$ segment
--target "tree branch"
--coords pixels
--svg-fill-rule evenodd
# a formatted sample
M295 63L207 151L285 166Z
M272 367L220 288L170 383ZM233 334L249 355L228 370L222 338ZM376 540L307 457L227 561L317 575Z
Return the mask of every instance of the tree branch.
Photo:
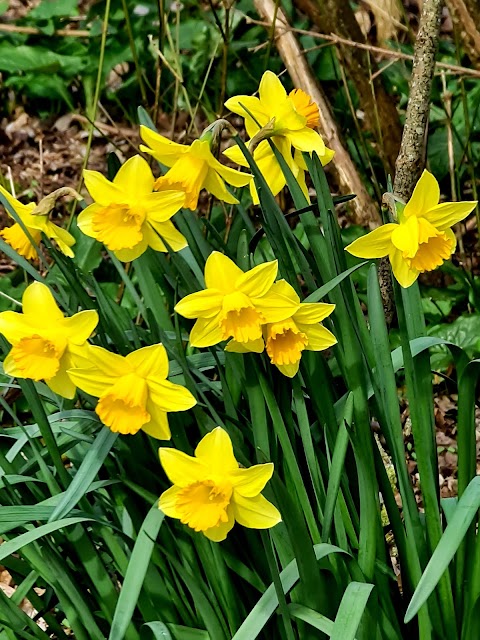
M424 0L420 22L420 26L415 45L412 76L410 82L410 90L405 122L400 151L396 164L396 168L394 184L394 192L396 196L406 201L410 197L423 169L425 156L427 126L430 104L430 96L435 66L435 59L438 43L440 23L443 5L443 0Z

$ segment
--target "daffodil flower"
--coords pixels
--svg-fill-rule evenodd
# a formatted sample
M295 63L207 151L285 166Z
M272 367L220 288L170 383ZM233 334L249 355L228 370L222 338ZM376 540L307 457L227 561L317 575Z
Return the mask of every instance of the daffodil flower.
M95 202L78 215L78 225L82 232L102 243L115 254L118 259L126 262L134 260L144 253L149 246L157 251L167 252L166 242L175 252L183 249L187 244L186 239L174 226L170 219L184 204L185 196L182 190L172 189L157 193L152 192L155 180L148 163L138 155L129 159L119 170L112 183L97 171L85 170L83 175L86 187Z
M22 297L23 313L8 311L0 313L0 331L10 343L12 347L4 362L4 370L7 375L18 378L25 378L38 381L43 379L54 392L66 398L74 398L76 388L67 372L76 362L98 322L98 313L93 310L82 311L70 317L65 317L57 305L48 287L42 283L36 282L27 287Z
M0 192L14 210L25 226L34 242L39 246L42 236L42 232L50 239L54 240L63 254L72 258L74 254L71 248L75 243L75 239L69 232L53 223L47 215L32 215L32 211L38 206L34 203L30 203L26 205L20 202L0 185ZM38 256L35 247L24 231L19 223L14 223L13 225L0 231L0 236L20 255L29 260L35 259ZM12 217L8 210L7 214Z
M335 305L324 303L301 303L299 298L292 286L282 279L273 285L272 292L278 293L288 298L295 304L299 305L297 311L290 317L278 322L268 324L263 327L263 333L266 350L271 362L287 377L294 377L298 371L303 350L316 351L322 351L334 345L337 341L334 335L320 323L333 312ZM233 340L226 346L226 351L242 353L254 350ZM264 348L262 343L262 349L255 349L256 352L261 352Z
M455 224L464 219L476 206L476 201L439 204L440 192L438 182L432 174L425 169L414 190L411 198L402 210L398 208L398 223L388 223L361 237L346 247L347 251L356 257L365 258L381 258L388 255L392 266L394 276L403 288L408 288L416 281L420 273L433 270L450 258L456 247L456 238L451 228Z
M244 273L232 260L218 252L213 252L206 261L205 274L206 289L186 296L176 305L175 310L181 315L188 318L198 318L190 334L190 345L200 348L211 346L232 337L238 342L247 343L253 351L262 344L262 325L271 322L278 322L292 315L300 305L284 295L271 291L278 271L278 262L272 261L259 265Z
M195 457L171 448L159 448L160 460L167 476L174 485L161 495L158 506L167 516L176 518L197 532L201 532L209 539L216 542L224 540L236 521L243 526L256 529L265 529L273 527L281 521L280 513L275 506L262 496L261 492L273 474L273 463L260 464L247 468L240 468L234 456L232 444L229 435L221 427L217 427L202 439L195 450Z
M141 137L148 146L140 145L141 150L151 155L160 162L171 169L156 181L154 188L161 191L165 189L179 189L184 191L186 195L185 206L193 211L197 207L200 190L205 189L218 199L230 204L237 204L238 200L226 189L225 182L235 187L242 187L250 182L252 176L222 165L212 154L210 136L196 140L190 145L183 145L172 141L144 126L140 126Z
M263 128L266 137L270 138L284 158L307 196L304 173L306 167L300 152L311 153L315 151L324 165L332 159L334 152L326 147L321 135L315 130L319 125L319 109L310 96L300 89L296 89L287 94L282 84L275 74L267 70L262 77L259 88L259 97L241 95L230 98L225 104L227 109L245 118L245 124L248 135L253 139ZM285 185L286 181L280 166L268 142L264 140L254 149L253 157L273 194L277 195ZM231 147L224 152L229 159L242 166L248 166L239 147ZM258 205L258 196L255 186L252 182L250 186L253 202ZM292 146L296 153L292 158Z
M167 413L188 410L196 404L196 400L186 388L167 380L169 365L166 351L162 344L142 348L127 355L126 357L112 353L98 346L89 346L87 355L89 363L88 367L70 369L69 374L71 378L80 389L93 396L99 398L95 411L103 423L113 431L123 434L135 434L141 429L153 437L164 440L170 439L171 435L169 427Z

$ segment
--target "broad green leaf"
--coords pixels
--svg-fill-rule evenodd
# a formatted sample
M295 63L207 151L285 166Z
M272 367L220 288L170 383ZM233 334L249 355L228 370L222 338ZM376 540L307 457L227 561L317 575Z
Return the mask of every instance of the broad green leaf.
M410 602L405 617L405 622L408 623L414 617L433 591L444 574L462 541L480 506L480 475L471 480L464 493L458 502L456 509L450 517L449 523L426 568Z
M308 296L303 302L317 302L323 298L332 290L346 278L366 264L367 264L367 260L354 266L340 274L328 282Z
M334 626L331 633L331 640L354 640L369 597L374 585L357 582L353 582L348 585L343 596L335 619Z
M64 494L62 499L56 507L49 519L50 522L63 518L76 506L88 490L118 437L118 433L115 433L106 428L102 428L99 432L94 442L89 449L70 485Z
M330 636L334 626L334 622L321 614L307 607L293 603L288 606L289 613L294 617L306 622L317 629Z
M124 579L109 635L109 640L123 640L127 628L132 618L141 588L144 581L158 533L165 517L155 503L144 520L133 549Z
M276 594L274 585L271 584L249 614L231 640L254 640L262 631L268 621L275 611L278 605L278 599ZM280 574L281 585L285 595L292 589L299 579L297 560L292 560L284 570ZM346 553L345 551L333 545L323 543L314 546L315 557L318 561L332 553Z
M74 525L82 522L91 521L91 518L85 517L74 517L60 520L37 527L8 541L3 543L0 547L0 562L10 555L17 552L25 546L38 539L62 528Z

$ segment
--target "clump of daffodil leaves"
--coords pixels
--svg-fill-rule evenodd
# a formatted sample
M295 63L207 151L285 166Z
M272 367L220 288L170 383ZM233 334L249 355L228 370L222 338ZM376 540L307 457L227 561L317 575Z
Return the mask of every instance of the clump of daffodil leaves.
M0 312L0 332L12 347L4 360L4 372L13 378L45 382L52 392L70 400L77 396L95 401L95 413L106 428L125 436L143 432L160 441L172 438L167 414L191 410L199 399L184 379L168 380L170 366L168 353L163 343L149 344L124 355L115 352L115 345L101 346L92 342L99 320L97 311L87 310L65 315L48 285L36 281L25 289L21 312ZM254 205L259 203L257 188L250 174L225 165L218 153L210 127L198 140L179 144L142 125L140 149L151 161L137 155L126 161L111 181L97 171L84 170L83 179L92 202L78 214L77 227L114 254L119 261L130 264L148 252L174 253L188 250L187 239L175 224L176 215L183 208L195 211L203 189L226 206L238 205L242 189L248 185ZM275 366L286 378L297 377L303 353L330 350L338 342L333 332L321 323L335 312L335 304L303 301L294 286L281 277L277 260L266 260L244 270L222 251L212 251L205 262L204 286L177 301L174 312L194 321L188 337L189 349L200 350L222 344L228 353L249 354ZM160 462L172 486L161 495L158 507L167 515L215 542L223 541L236 522L248 528L267 529L282 521L278 509L261 494L275 471L271 462L245 467L236 460L230 435L218 426L204 435L191 455L171 446L160 447ZM335 157L317 130L320 122L318 107L308 94L297 88L288 94L276 75L267 70L261 79L258 96L239 95L226 100L226 109L244 118L255 162L274 196L284 188L286 181L274 150L281 154L308 199L305 156L315 153L324 165ZM440 191L435 176L424 170L409 202L397 206L398 221L383 225L351 243L345 250L362 259L389 257L394 276L403 288L410 287L422 272L434 270L452 255L457 243L451 227L463 219L474 209L476 202L439 203ZM66 258L73 258L74 237L50 218L50 211L38 213L35 203L22 204L1 186L0 192L20 221L0 231L1 238L27 260L35 261L43 235L54 241ZM223 155L242 167L250 166L238 146L230 146ZM160 176L156 162L167 168Z

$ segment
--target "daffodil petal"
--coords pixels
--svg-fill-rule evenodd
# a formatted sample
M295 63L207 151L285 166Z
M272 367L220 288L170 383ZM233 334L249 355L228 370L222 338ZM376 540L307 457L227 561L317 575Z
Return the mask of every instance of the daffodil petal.
M395 248L403 252L408 257L414 257L418 249L419 243L422 239L420 236L419 220L416 216L412 216L405 221L395 227L391 237L391 241Z
M267 463L253 466L249 468L238 468L230 474L232 485L236 493L248 498L257 496L264 488L266 484L272 477L274 469L273 463Z
M262 76L259 87L259 96L263 109L269 113L275 113L281 104L287 100L287 94L285 88L277 76L271 71L267 70Z
M63 325L69 334L69 340L75 344L80 345L84 343L91 335L99 322L98 312L94 310L85 310L63 320Z
M189 339L190 345L197 348L205 348L219 343L224 340L223 333L219 323L218 314L213 317L208 319L200 318L197 320L191 331Z
M176 518L180 518L180 514L178 512L176 507L178 495L181 491L181 487L176 486L172 486L161 494L158 505L160 509L166 516ZM145 427L142 428L145 430Z
M217 427L205 435L195 449L195 456L208 469L210 473L224 475L238 469L238 463L234 456L232 442L227 432L220 427Z
M438 182L432 174L425 169L415 187L411 197L405 206L402 214L407 218L413 215L419 217L424 216L426 212L433 208L438 204L440 197L440 190Z
M274 364L282 374L287 377L292 378L298 373L299 368L300 364L300 360L296 361L298 362L287 364Z
M404 288L408 288L418 279L419 271L410 268L407 261L403 257L402 252L394 248L390 253L389 257L394 276L399 283Z
M230 505L227 509L228 518L227 522L223 522L216 526L210 528L203 531L203 534L209 539L214 542L220 542L225 540L230 530L233 528L235 521L233 508Z
M147 211L147 220L150 222L162 223L168 220L184 206L185 200L185 192L176 190L166 190L161 192L150 193L141 199L142 205Z
M241 166L245 167L249 166L247 161L242 151L238 145L234 145L224 150L223 153L230 161Z
M207 289L214 289L225 294L231 293L232 289L235 285L237 281L244 273L233 261L222 253L214 250L208 257L205 266L205 281Z
M278 260L268 262L258 265L240 276L234 286L240 291L251 298L260 298L269 292L274 282L278 272Z
M147 401L146 408L151 417L150 421L142 426L142 430L152 437L161 440L170 440L171 434L169 426L167 413L158 408L149 398Z
M443 231L461 221L471 213L477 204L476 200L469 202L460 202L446 203L438 204L423 215L427 220L439 230Z
M271 294L279 294L289 299L294 303L298 305L300 304L300 299L294 288L286 280L282 279L276 282L275 282L270 291Z
M273 151L270 147L267 140L261 142L254 154L254 158L259 170L265 179L265 180L273 195L277 195L284 187L286 183L286 178L281 168ZM268 151L264 152L261 148L264 143L268 147ZM259 156L255 155L259 149ZM254 187L253 181L250 186ZM260 152L262 152L262 156L260 156Z
M22 298L23 309L23 313L28 316L32 316L36 321L47 326L53 326L55 322L63 321L64 317L62 312L57 305L49 287L39 282L34 282L26 288Z
M357 239L344 249L351 254L360 258L371 258L371 259L384 257L389 254L392 247L391 238L393 232L399 225L393 223L389 223L379 227L367 234Z
M138 202L142 196L150 194L152 191L155 179L147 162L139 154L128 159L120 168L114 178L113 184L127 194L130 202Z
M140 376L144 378L154 377L160 379L165 380L168 375L169 365L167 353L163 344L156 344L150 346L144 347L132 352L126 356L126 360L136 372Z
M146 379L149 392L149 398L161 411L170 412L175 412L188 410L196 404L196 400L189 390L182 386L171 382L167 380L163 380L155 377L150 377Z
M126 199L124 192L115 184L111 182L99 172L90 170L84 170L83 175L85 185L92 198L95 202L105 206L107 206L113 203L124 203Z
M159 450L160 461L165 472L169 480L178 487L182 488L198 481L202 481L208 477L209 470L201 461L194 457L188 455L181 451L171 448L161 447Z
M179 251L187 246L187 239L178 231L170 220L163 222L150 221L150 226L154 233L158 234L162 242L166 242L173 252ZM147 242L153 241L149 229L147 224L147 230L145 233ZM156 248L155 243L152 243L151 247ZM166 251L165 247L164 251Z
M210 318L217 315L221 311L223 297L218 289L208 288L207 289L197 292L188 295L178 302L174 309L178 313L184 317L192 319L200 317L203 318Z
M248 135L250 136L254 135L259 129L267 124L269 120L268 115L257 97L244 95L239 95L228 99L225 103L225 107L230 111L244 117L246 122Z
M451 253L452 254L455 252L457 244L457 238L455 234L452 229L448 228L444 230L445 235L449 238L452 244Z
M335 151L327 147L325 147L325 149L324 153L319 156L322 166L326 166L333 158L335 155Z
M63 362L62 362L59 370L55 376L45 381L48 387L55 393L67 399L74 399L76 391L76 386L68 374Z
M93 221L96 215L103 207L99 204L93 203L85 208L77 217L77 225L80 230L86 235L90 237L95 237L96 233L93 229Z
M74 385L86 393L95 397L99 398L113 386L115 379L106 377L102 372L95 368L87 369L73 368L68 370L68 375Z
M331 314L335 308L335 304L321 303L302 303L294 316L294 320L297 324L301 323L309 325L320 322Z
M0 313L0 332L11 344L35 333L39 325L34 323L32 318L26 318L23 314L11 311L7 311Z
M164 253L168 253L168 249L160 236L150 224L146 224L144 228L144 237L149 247L155 251Z
M265 347L264 342L262 337L257 339L243 343L232 340L225 346L225 351L235 353L247 353L251 352L256 353L262 353Z
M76 242L75 238L67 231L61 227L56 225L50 221L47 221L45 232L48 237L55 240L61 252L68 257L73 257L74 253L71 248Z
M285 136L295 149L298 149L299 151L311 153L315 151L320 159L325 153L326 148L324 142L319 133L308 127L305 128L298 131L290 131L284 134Z
M234 516L236 521L244 527L258 529L265 529L270 528L281 522L281 515L277 508L265 498L261 494L253 498L248 498L236 493L233 502Z
M35 204L25 205L19 201L9 192L2 186L0 184L0 192L17 214L21 217L35 208ZM9 217L12 217L10 213L6 210Z
M3 364L3 370L5 374L14 378L23 378L24 374L17 366L10 352L5 358Z
M148 240L144 233L142 240L134 246L130 248L118 249L113 252L118 259L123 262L130 262L136 259L142 255L147 250L148 246ZM147 226L145 224L144 228Z
M272 323L281 321L293 316L299 307L299 303L296 302L285 296L277 294L273 292L269 292L264 296L253 300L255 307L264 317L266 323Z
M249 174L245 173L221 164L211 153L208 158L209 168L219 174L226 182L234 187L242 187L248 184L253 177Z
M123 356L113 353L102 347L94 345L88 345L88 352L84 353L88 354L88 361L91 367L98 368L106 377L115 379L133 372L132 368L128 362Z
M230 204L238 204L238 199L229 192L222 178L213 170L209 169L203 185L206 190L220 201Z
M140 125L140 133L143 140L148 147L140 144L140 150L148 153L153 156L163 164L170 168L175 163L178 158L189 150L189 146L179 144L163 136L143 125Z
M297 323L298 329L307 335L308 342L305 348L311 351L321 351L330 347L337 343L337 340L333 333L323 326L321 325L314 325Z

